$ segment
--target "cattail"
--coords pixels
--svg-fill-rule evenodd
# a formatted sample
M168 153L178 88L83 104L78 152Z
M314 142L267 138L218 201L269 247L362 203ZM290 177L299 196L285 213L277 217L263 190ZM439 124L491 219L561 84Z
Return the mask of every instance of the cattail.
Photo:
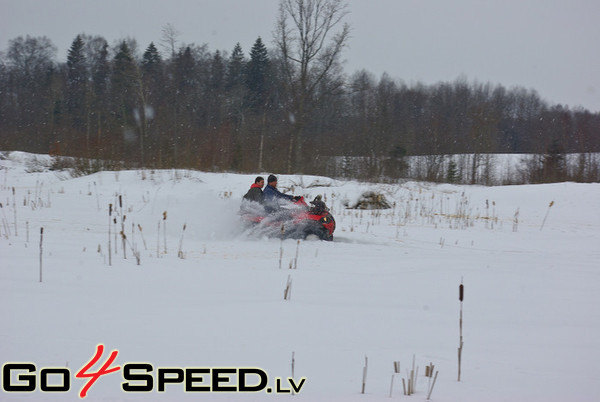
M148 250L147 245L145 239L143 235L143 231L141 226L139 223L137 226L143 241L144 246L145 250Z
M291 369L291 378L294 378L295 374L295 352L292 352ZM292 391L292 394L294 394L294 391Z
M97 206L98 212L101 208L100 207L99 195L96 183L95 181L93 182L96 194Z
M460 381L461 377L462 351L463 347L463 337L462 333L463 321L463 310L462 305L463 307L464 293L464 286L461 279L461 283L459 286L459 294L460 308L459 327L460 335L458 353L458 381Z
M14 220L15 234L15 236L18 236L17 219L16 197L15 192L15 187L12 187L13 201Z
M543 220L541 227L540 226L540 231L542 230L544 226L549 213L552 206L554 205L554 201L551 201L549 205L548 209Z
M283 268L282 267L283 246L283 240L285 229L284 224L282 224L281 229L281 237L280 246L279 265L279 269Z
M11 234L7 218L5 213L4 208L2 203L0 203L0 208L2 211L2 224L4 228L5 233L5 237L8 239Z
M114 230L114 237L115 251L115 255L119 254L118 253L118 249L117 236L118 232L117 227L117 218L115 217L113 218ZM116 214L116 210L115 208L115 212Z
M393 363L394 371L391 377L390 393L389 397L391 398L393 393L393 388L395 375L400 373L400 361L394 361Z
M184 259L184 255L182 249L182 244L184 235L186 228L186 224L184 224L180 239L178 253L178 258Z
M136 259L136 261L137 265L141 265L141 260L139 250L138 252L132 244L127 238L124 232L122 232L120 233L124 242L126 242L126 244L130 246L132 253Z
M112 204L113 203L109 204L109 216L108 235L108 248L109 266L113 265L112 264L112 259L111 240L111 226L112 208Z
M40 266L40 283L42 283L42 266L43 248L43 235L44 229L45 228L41 227L40 232L40 254L39 258Z
M297 269L298 254L299 252L300 240L297 240L297 246L296 253L294 261L294 269Z
M163 214L163 220L164 242L164 254L167 254L167 240L166 231L166 227L167 211L164 211Z
M430 388L428 392L427 399L429 401L437 378L439 371L436 371L435 375L433 379L433 383L432 383Z
M288 275L288 277L285 290L284 291L284 300L290 300L291 298L292 280L291 275Z
M366 393L365 392L366 386L367 373L368 367L368 358L369 357L365 356L365 364L363 368L362 384L361 393L362 394Z
M119 203L121 219L121 226L122 242L123 256L125 260L126 258L126 240L124 236L124 230L125 232L124 223L126 217L123 213L122 195L119 195L118 200L119 198Z
M159 219L158 223L157 232L157 241L156 246L157 258L160 258L160 230L161 222Z

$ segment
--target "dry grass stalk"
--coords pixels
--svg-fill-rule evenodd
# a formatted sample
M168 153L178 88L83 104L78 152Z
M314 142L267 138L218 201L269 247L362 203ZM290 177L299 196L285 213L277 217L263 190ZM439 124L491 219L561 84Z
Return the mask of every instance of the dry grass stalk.
M292 279L290 275L288 275L288 277L285 290L284 291L284 300L290 300L291 298L292 283Z
M297 265L298 257L299 252L300 240L297 240L297 246L296 253L294 261L294 269L297 269Z
M120 232L120 233L124 242L130 247L133 255L135 256L137 265L141 265L140 253L135 248L127 238L124 232Z
M549 213L551 208L554 204L554 201L551 201L549 205L548 210L547 210L541 226L540 228L540 232L542 230L544 226Z
M95 181L93 182L96 194L97 206L98 211L100 211L100 204L99 195L96 183Z
M157 258L160 258L160 230L161 222L159 219L158 223L157 234L157 245L156 249L157 253Z
M5 233L5 237L8 239L11 234L11 233L8 221L6 217L6 216L3 205L4 204L0 203L0 208L2 211L2 222L4 229Z
M178 258L184 259L184 254L182 250L182 244L184 235L186 228L186 224L184 223L180 239L178 253Z
M109 266L113 265L112 264L112 259L111 240L111 229L112 209L112 204L109 204L109 216L108 235L108 250Z
M460 336L458 352L458 381L460 381L461 377L462 351L464 343L463 340L462 330L463 322L463 310L462 305L463 307L464 291L464 286L461 279L461 283L459 286L459 291L460 311L459 324Z
M123 212L122 196L120 194L118 198L119 202L121 221L121 226L122 242L123 256L125 260L126 258L126 239L124 236L124 230L125 232L124 223L126 218Z
M163 214L163 222L164 240L164 254L167 254L167 244L166 227L167 211L164 211Z
M281 230L281 237L280 246L279 265L279 269L283 268L282 267L283 246L283 239L285 231L284 223L283 225L282 223Z
M294 378L295 374L295 352L292 352L291 369L291 378ZM292 394L293 396L294 392L292 389Z
M393 393L394 379L396 375L400 373L400 361L394 361L393 363L394 369L394 373L393 373L391 378L390 393L389 397L391 398Z
M143 233L143 230L140 224L137 225L137 226L143 241L144 246L145 250L148 250L146 241L145 240Z
M40 275L39 280L41 284L42 282L42 268L43 250L43 235L44 229L45 228L41 227L40 232L40 254L39 258L40 266Z
M15 232L15 236L18 236L17 216L16 199L15 191L15 187L12 187L13 201L14 222Z
M362 386L361 390L361 394L364 394L365 392L367 375L368 367L368 358L369 357L365 356L365 364L363 369Z
M431 394L435 385L435 384L439 371L436 371L434 378L433 376L433 381L430 388L429 387L427 398L428 402L430 400Z

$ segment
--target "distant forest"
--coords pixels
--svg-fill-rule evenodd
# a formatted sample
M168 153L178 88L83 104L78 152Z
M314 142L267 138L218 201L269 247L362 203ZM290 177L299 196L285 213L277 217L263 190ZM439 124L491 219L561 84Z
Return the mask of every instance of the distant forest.
M161 40L142 48L131 38L110 46L102 36L77 35L70 46L66 61L56 62L56 46L46 37L20 37L10 40L7 49L0 54L0 149L28 151L97 161L96 169L115 168L117 161L127 167L168 168L189 168L214 171L331 174L332 163L345 160L347 168L334 174L355 177L350 160L374 168L360 168L362 178L404 178L407 157L421 155L524 153L540 155L529 181L598 181L597 159L585 157L600 150L600 114L546 103L534 90L460 80L429 85L408 85L385 74L379 78L365 70L347 75L340 62L343 49L347 44L349 28L342 20L346 12L344 3L334 0L313 0L305 3L325 3L338 7L303 11L314 14L312 21L330 18L327 30L303 36L296 34L307 21L299 21L293 2L282 0L272 49L267 47L259 36L247 54L237 43L231 51L210 51L207 45L180 44L174 26L165 25ZM567 153L581 153L580 166L568 174L563 162ZM428 179L445 180L447 171L433 173Z

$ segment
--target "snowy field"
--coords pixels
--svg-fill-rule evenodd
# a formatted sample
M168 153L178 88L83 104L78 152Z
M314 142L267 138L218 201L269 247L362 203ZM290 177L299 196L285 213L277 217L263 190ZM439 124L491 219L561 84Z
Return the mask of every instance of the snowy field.
M106 361L110 351L119 350L112 367L138 362L151 363L156 382L158 367L190 368L257 367L268 373L269 387L275 390L277 377L284 379L281 388L287 388L294 355L294 380L306 379L298 395L267 393L184 393L184 384L168 383L164 392L132 393L122 392L123 370L101 377L89 390L85 401L211 400L388 401L395 360L400 362L400 373L394 376L393 399L426 401L431 379L424 376L426 365L433 363L438 376L431 395L431 401L600 401L600 184L561 184L494 187L438 185L413 182L391 185L338 181L322 177L280 175L279 188L311 198L322 193L338 223L333 242L284 240L247 236L237 218L239 202L255 176L184 171L137 171L103 172L79 178L46 169L49 157L14 152L0 156L0 322L0 361L34 363L38 372L37 389L34 393L0 393L0 400L77 400L86 380L74 376L93 356L99 343L107 348L93 371ZM69 393L41 393L40 372L43 367L69 367L71 383ZM365 191L380 191L393 206L389 210L363 211L345 209ZM462 378L458 383L459 311L458 286L464 282ZM402 380L412 368L413 358L419 369L414 395L403 396ZM127 243L125 259L121 238L114 239L115 227L120 231L123 217ZM44 227L42 258L43 280L40 284L40 227ZM365 394L361 394L365 355L368 359ZM290 301L283 298L288 278L293 282ZM50 384L60 385L60 375L49 375ZM117 207L112 216L118 224L109 221L109 204ZM235 384L238 377L229 374L228 384ZM111 266L108 257L109 237L112 250ZM131 251L139 251L139 264ZM16 374L10 383L20 384Z

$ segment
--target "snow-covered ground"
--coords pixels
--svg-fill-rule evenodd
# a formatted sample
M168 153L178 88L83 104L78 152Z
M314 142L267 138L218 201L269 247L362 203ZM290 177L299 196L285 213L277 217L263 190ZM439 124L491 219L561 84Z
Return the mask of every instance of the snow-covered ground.
M13 152L0 157L0 347L1 362L34 362L38 374L43 367L69 367L72 385L69 393L43 393L38 390L33 393L0 393L0 400L77 400L86 381L74 376L92 358L99 343L106 347L97 369L114 349L119 351L113 366L137 362L151 363L156 377L158 367L259 367L269 374L269 386L275 389L275 377L289 378L294 354L294 379L307 378L298 396L257 393L184 394L182 384L167 384L165 393L124 393L122 371L101 377L89 390L86 401L164 400L229 400L388 401L394 361L400 361L401 373L396 375L392 399L426 400L429 381L423 374L430 361L439 373L430 400L437 401L600 401L600 184L561 184L494 187L438 185L414 182L392 185L370 184L308 176L280 176L279 186L310 198L322 193L338 223L333 242L284 240L247 237L236 216L240 200L255 176L184 171L136 171L104 172L78 178L45 169L50 157ZM381 211L360 211L344 209L366 191L381 191L394 208ZM457 349L459 345L459 313L458 286L464 281L462 379L457 382ZM419 370L415 395L404 397L401 385L414 358ZM119 232L123 213L128 244L125 260L121 240L114 237L115 223L109 223L108 207L112 202ZM365 355L368 359L365 395L361 394ZM40 280L40 231L43 226L42 284ZM292 282L291 300L282 298L289 277ZM109 225L111 229L112 266L108 259ZM140 266L132 254L132 248L140 251Z

